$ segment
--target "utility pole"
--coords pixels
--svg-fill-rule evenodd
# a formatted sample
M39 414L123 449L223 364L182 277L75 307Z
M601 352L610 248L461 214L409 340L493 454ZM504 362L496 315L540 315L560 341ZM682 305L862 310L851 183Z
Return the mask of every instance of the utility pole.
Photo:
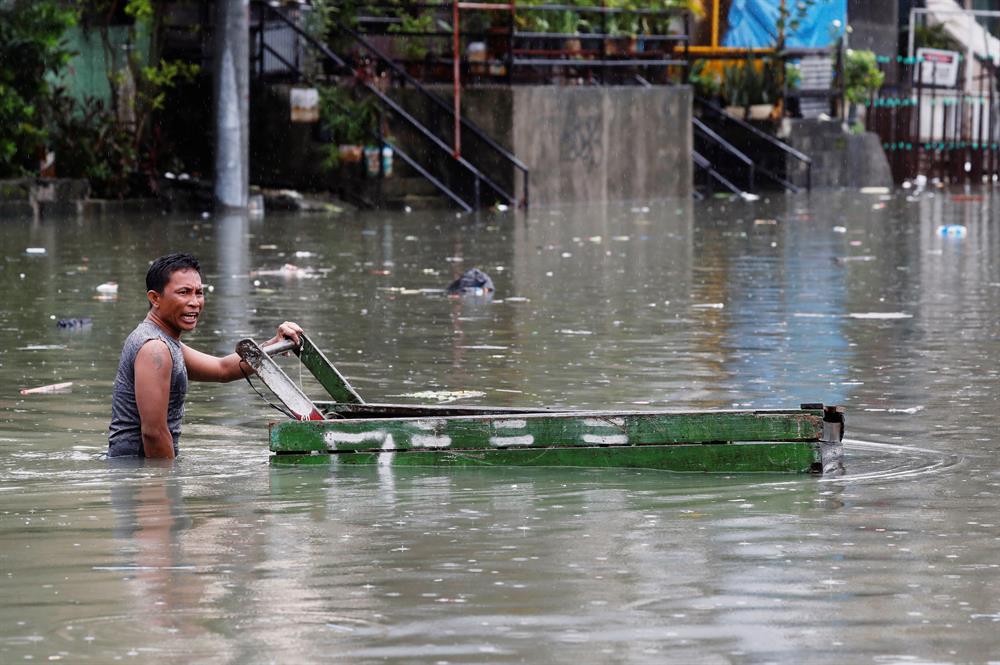
M249 0L216 0L214 52L214 110L216 135L214 198L216 207L224 209L246 209L248 204L249 176Z

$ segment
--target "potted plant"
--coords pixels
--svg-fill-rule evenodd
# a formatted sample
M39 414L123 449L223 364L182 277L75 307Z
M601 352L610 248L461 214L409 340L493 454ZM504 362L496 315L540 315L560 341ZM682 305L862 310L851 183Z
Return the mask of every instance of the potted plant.
M884 81L885 75L878 67L875 54L869 50L856 50L848 49L844 63L844 95L845 101L848 105L848 125L856 123L858 105L864 103L871 95L879 90Z
M328 168L336 169L343 163L356 163L363 159L364 145L371 142L377 133L379 119L375 105L370 98L356 98L354 89L338 86L324 86L319 88L320 119L323 129L329 140L329 145L324 163Z

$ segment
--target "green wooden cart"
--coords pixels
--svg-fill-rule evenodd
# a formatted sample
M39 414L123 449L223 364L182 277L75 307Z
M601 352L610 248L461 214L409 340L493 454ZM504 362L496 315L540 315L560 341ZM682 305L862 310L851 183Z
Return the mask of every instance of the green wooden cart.
M251 339L241 340L236 349L284 406L290 418L270 425L270 446L275 464L372 464L418 466L559 466L657 469L680 472L779 472L831 474L843 472L844 409L811 403L790 410L648 411L592 411L476 406L380 404L365 402L305 334L299 347L287 341L263 348ZM331 401L311 401L271 357L286 352L293 352L330 395Z

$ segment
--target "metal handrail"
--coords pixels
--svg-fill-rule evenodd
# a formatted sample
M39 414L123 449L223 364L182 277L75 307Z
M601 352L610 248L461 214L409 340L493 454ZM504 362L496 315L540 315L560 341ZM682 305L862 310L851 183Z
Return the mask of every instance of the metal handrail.
M402 150L395 144L383 138L383 142L393 150L394 154L402 158L407 164L435 186L466 212L473 212L472 207L468 205L465 201L451 190L432 174Z
M705 157L695 150L692 150L692 156L695 166L704 170L714 179L720 183L732 193L739 194L744 193L738 187L715 170L710 160Z
M362 81L363 87L376 97L386 106L432 143L435 147L444 152L473 176L475 189L475 207L479 207L479 183L484 182L497 193L504 197L510 204L516 204L516 200L492 180L463 158L455 158L450 147L369 81ZM310 35L276 8L262 2L257 4L265 7L287 25L298 35L319 51L339 68L346 71L350 71L345 61L323 44ZM453 200L461 198L435 178L431 182ZM279 56L284 64L301 77L303 73ZM461 205L465 209L471 209L469 205L463 201ZM417 169L422 175L427 172L423 169ZM379 139L385 144L385 138ZM268 51L274 52L265 45ZM411 162L404 157L404 161Z
M517 11L569 11L580 13L626 14L651 16L669 16L685 13L689 10L682 7L671 7L660 9L636 9L595 6L583 6L560 4L542 4L540 5L517 5ZM371 3L363 6L362 9L390 9L394 11L413 9L435 9L450 10L453 5L449 2L432 3L428 2L404 2L399 4L377 3Z
M339 21L337 26L344 32L349 35L360 45L377 57L380 61L417 90L426 98L446 112L448 117L454 118L454 109L440 97L429 90L399 65L366 39L360 33ZM509 151L504 148L477 126L463 117L460 120L462 128L468 131L485 143L516 169L522 173L525 196L523 202L524 208L528 207L528 185L529 171L528 167ZM495 185L491 185L497 193L505 197L512 205L517 203L515 197L501 189L497 189Z
M806 189L811 191L811 177L812 159L800 151L761 130L744 120L732 116L727 113L718 105L697 95L695 99L697 103L715 113L717 117L732 123L788 155L806 165L807 173L807 180ZM760 171L780 184L795 192L799 191L798 187L789 181L766 169L758 166Z
M699 118L692 118L693 125L696 132L699 132L715 143L731 156L744 164L747 168L749 173L748 180L748 191L754 190L756 164L748 156L727 141L707 126Z

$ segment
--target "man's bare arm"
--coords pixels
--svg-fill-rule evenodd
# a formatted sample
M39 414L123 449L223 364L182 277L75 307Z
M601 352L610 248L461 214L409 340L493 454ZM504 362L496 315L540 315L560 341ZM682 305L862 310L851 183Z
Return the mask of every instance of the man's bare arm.
M250 366L242 362L239 356L235 353L222 357L216 357L200 352L182 344L182 350L189 378L197 381L220 382L229 382L241 378L244 374L250 375L255 372ZM284 322L278 328L276 335L269 340L263 343L263 347L274 343L284 338L289 338L299 344L298 334L303 331L297 324L290 322Z
M136 402L139 413L144 451L145 456L151 458L175 458L172 436L168 428L167 417L170 389L170 384L173 361L166 343L161 340L151 340L142 346L137 355L134 363L135 391Z

